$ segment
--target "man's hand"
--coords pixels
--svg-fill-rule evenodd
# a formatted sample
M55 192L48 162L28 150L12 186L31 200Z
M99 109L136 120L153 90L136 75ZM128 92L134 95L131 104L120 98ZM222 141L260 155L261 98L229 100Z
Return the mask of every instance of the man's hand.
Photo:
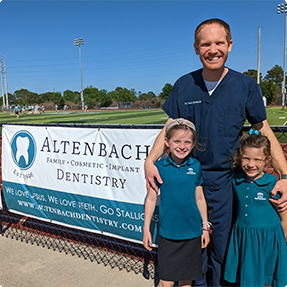
M148 192L151 186L158 194L159 189L155 183L155 177L159 184L162 184L162 182L163 182L160 176L157 168L152 161L149 161L148 158L145 162L144 167L145 172L146 186Z
M281 198L277 200L275 199L269 199L272 204L279 210L277 211L281 211L287 210L287 179L283 179L278 181L271 192L271 197L277 196L276 195L278 191L281 195Z

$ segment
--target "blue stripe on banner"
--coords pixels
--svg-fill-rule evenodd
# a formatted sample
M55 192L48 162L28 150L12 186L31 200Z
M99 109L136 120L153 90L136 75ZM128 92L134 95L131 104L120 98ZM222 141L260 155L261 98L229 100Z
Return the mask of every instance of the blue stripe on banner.
M46 189L12 182L3 181L3 188L4 198L7 205L8 209L14 210L24 214L48 220L57 221L56 223L79 227L91 232L108 233L123 237L129 240L142 242L144 218L144 205L115 201L104 199ZM151 230L153 230L153 242L157 244L157 235L158 207L155 212L151 226Z

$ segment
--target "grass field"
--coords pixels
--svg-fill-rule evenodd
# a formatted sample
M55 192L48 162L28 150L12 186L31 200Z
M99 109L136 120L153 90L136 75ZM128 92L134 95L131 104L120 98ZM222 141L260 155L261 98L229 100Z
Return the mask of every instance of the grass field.
M54 111L47 111L43 114L30 114L26 113L18 118L9 112L0 113L0 123L44 123L54 124L61 123L66 124L70 123L75 124L127 124L136 125L141 124L145 125L150 124L164 124L167 119L167 115L160 109L150 109L145 110L141 109L142 110L90 110L88 114L81 111L60 111L57 113ZM267 118L270 125L275 126L287 126L287 109L282 110L282 107L267 107ZM280 132L275 134L280 143L287 143L287 137ZM0 125L0 135L2 131L2 127ZM246 125L249 125L246 120Z
M282 107L267 107L266 109L267 113L267 117L269 124L269 125L280 126L287 126L287 110L284 108L283 110Z
M53 111L48 111L43 114L30 114L26 113L16 118L16 115L12 114L9 112L0 113L0 122L3 123L58 123L93 124L163 124L166 122L167 118L166 114L160 109L153 109L149 110L96 110L94 111L92 110L85 114L83 111L60 111L57 113Z
M0 122L3 123L67 123L90 124L163 124L166 122L167 118L166 114L160 109L142 110L92 110L85 114L83 111L61 111L57 113L54 111L48 111L43 114L30 114L26 113L18 118L13 113L12 115L8 112L0 113ZM287 125L287 110L280 107L269 107L266 109L267 113L267 118L270 125L281 126Z

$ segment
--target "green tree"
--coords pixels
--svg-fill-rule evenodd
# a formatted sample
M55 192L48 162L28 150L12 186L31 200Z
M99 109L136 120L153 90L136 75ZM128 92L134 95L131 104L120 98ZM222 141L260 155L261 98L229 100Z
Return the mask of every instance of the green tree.
M16 104L23 105L29 105L35 103L40 103L40 99L38 94L33 92L31 92L26 89L19 89L21 90L17 90L13 93L16 103Z
M152 91L147 92L149 93L144 93L138 92L139 96L139 98L138 96L139 100L149 100L157 97L156 96Z
M127 88L117 87L115 90L117 94L118 100L118 102L135 102L137 100L136 93L135 89L132 89L128 90Z
M102 95L100 103L101 108L102 107L108 107L112 104L113 100L112 96L113 96L112 94L107 92L108 91L103 89L101 90L100 91L101 95Z
M247 75L253 78L257 81L257 70L253 69L249 69L245 72L242 73L246 75ZM261 72L260 75L260 81L261 83L262 76Z
M156 94L154 92L150 91L147 93L149 95L150 99L156 98Z
M52 92L46 92L39 95L40 101L40 103L44 103L47 102L52 101L52 100L54 93Z
M84 96L84 100L90 108L94 107L96 105L100 105L101 98L102 98L100 91L96 88L92 86L89 86L85 88L83 92Z
M138 99L141 100L149 100L150 98L150 96L148 94L144 93L140 93Z
M17 104L16 99L14 94L8 93L8 108L10 105L14 105ZM0 98L0 102L2 105L3 101L3 97ZM6 101L6 96L4 97L5 99L5 103Z
M266 76L262 79L262 74L260 74L260 85L262 92L263 95L267 98L268 102L271 102L273 98L275 98L277 93L281 91L280 90L282 78L283 71L281 67L277 65L275 65L272 69L268 71ZM249 70L243 73L244 74L254 78L256 81L257 79L257 70L253 69L247 69Z
M267 71L267 75L263 78L268 81L272 81L274 83L278 86L281 87L283 79L283 70L281 66L277 65L275 65L271 70Z
M118 102L118 93L115 91L111 91L107 93L109 94L108 95L113 102L114 99L114 101Z
M275 98L276 95L278 90L278 86L270 80L265 80L261 81L260 85L262 92L262 93L266 98L268 102L271 102L273 98Z
M59 106L63 106L64 104L64 100L60 92L55 92L51 93L53 94L51 99L53 103L59 105Z
M77 91L65 90L63 94L63 98L64 102L72 102L76 104L78 104L81 100L81 96L79 92Z
M164 87L163 86L162 91L159 95L159 97L163 99L167 99L173 87L170 83L166 83Z
M269 102L274 98L281 92L283 77L283 70L281 66L277 65L276 65L271 69L269 70L260 85L262 90L262 92L268 100Z

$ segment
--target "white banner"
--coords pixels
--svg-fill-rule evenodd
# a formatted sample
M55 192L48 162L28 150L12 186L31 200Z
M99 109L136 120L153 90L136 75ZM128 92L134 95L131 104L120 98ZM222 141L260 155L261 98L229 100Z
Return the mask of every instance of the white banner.
M71 227L104 234L137 242L142 242L144 215L144 203L146 192L143 164L160 130L142 129L106 129L30 126L4 125L2 129L2 177L4 198L9 211ZM153 221L155 230L158 217L156 213ZM154 231L154 240L157 235Z

